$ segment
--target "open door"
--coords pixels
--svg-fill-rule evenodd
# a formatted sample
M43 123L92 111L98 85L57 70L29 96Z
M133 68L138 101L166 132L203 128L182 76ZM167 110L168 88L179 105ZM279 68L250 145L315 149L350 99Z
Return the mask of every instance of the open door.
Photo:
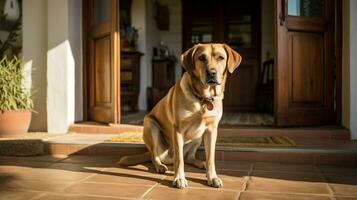
M276 0L276 67L275 104L276 124L282 126L319 125L332 124L336 123L334 107L334 70L336 63L334 51L334 0Z
M88 82L88 120L92 121L108 123L118 123L119 121L119 84L119 50L120 46L119 41L118 4L118 0L89 0L83 2L88 4L84 6L86 14L85 18L87 26L86 34L87 50Z

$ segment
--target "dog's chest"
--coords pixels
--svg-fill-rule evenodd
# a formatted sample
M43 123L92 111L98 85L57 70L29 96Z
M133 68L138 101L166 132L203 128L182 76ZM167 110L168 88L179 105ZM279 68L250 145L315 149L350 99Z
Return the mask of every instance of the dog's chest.
M202 137L204 133L210 124L214 123L218 123L221 117L220 109L217 109L213 103L213 109L211 108L207 108L207 105L203 105L199 103L192 105L195 107L194 112L186 112L182 120L183 122L183 127L182 127L184 134L185 138L185 141L194 140Z

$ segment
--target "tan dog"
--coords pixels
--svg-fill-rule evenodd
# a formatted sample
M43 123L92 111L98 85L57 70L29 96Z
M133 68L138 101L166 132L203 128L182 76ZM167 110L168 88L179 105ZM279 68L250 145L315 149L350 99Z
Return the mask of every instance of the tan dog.
M144 119L144 129L143 138L147 147L150 152L140 155L123 157L118 163L122 165L132 165L151 160L155 167L157 172L164 173L168 170L166 164L174 164L174 177L173 186L179 188L183 188L187 187L187 182L184 171L184 161L199 168L206 168L206 174L208 181L208 185L215 187L223 187L223 182L217 177L215 166L215 148L217 136L217 130L219 122L222 116L222 103L227 75L227 71L231 73L237 68L241 61L241 56L226 44L198 44L193 47L182 54L181 59L184 67L186 71L181 79L170 89L168 93L153 109ZM206 157L206 162L195 159L196 151L204 138Z

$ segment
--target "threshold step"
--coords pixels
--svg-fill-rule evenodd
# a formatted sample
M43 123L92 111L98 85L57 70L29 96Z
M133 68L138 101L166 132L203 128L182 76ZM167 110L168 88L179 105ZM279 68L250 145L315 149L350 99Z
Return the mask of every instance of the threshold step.
M308 141L301 140L297 142L298 146L294 147L231 147L217 146L216 151L216 161L240 161L263 162L299 163L304 164L323 164L346 165L357 165L357 141L340 141L332 142L328 140L320 140L315 143ZM45 154L56 155L117 155L118 158L124 155L130 155L143 153L147 151L147 150L144 144L134 144L114 143L86 141L75 141L69 142L63 141L44 141ZM200 159L204 160L204 148L200 147L197 153Z
M229 126L220 126L218 130L218 134L223 137L230 136L244 136L255 137L266 136L285 136L289 137L293 139L307 139L318 140L322 139L331 140L350 140L350 132L348 129L338 126L330 126L308 127L303 127L283 128L263 126ZM71 133L96 134L116 134L131 131L142 131L144 127L140 125L120 124L109 124L111 125L97 123L93 122L84 122L82 123L77 123L70 126L69 131Z

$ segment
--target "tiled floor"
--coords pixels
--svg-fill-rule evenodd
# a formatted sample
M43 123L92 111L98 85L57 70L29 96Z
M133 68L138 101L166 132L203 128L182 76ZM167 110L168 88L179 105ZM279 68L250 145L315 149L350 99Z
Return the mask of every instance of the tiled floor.
M183 190L172 188L171 183L173 176L172 170L164 175L154 173L150 164L136 166L128 168L121 168L116 166L117 157L81 156L61 157L41 156L39 157L0 157L0 199L9 200L29 199L52 200L65 200L69 199L84 200L144 199L161 199L165 200L184 199L203 199L207 200L214 199L313 199L357 199L357 167L345 167L270 163L228 162L217 162L218 172L224 183L224 188L216 189L207 186L204 171L189 166L185 167L189 187Z

